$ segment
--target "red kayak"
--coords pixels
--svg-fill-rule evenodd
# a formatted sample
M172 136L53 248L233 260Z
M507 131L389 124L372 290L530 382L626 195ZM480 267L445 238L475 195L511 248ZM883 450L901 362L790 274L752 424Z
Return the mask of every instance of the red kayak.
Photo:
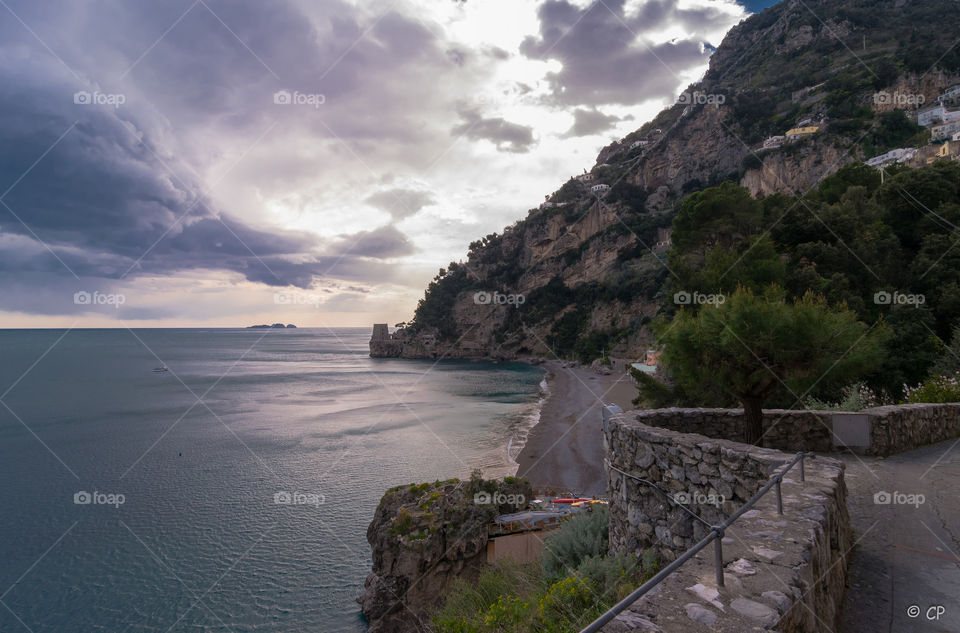
M556 498L552 500L553 503L562 504L568 504L578 502L589 501L592 499L586 498Z

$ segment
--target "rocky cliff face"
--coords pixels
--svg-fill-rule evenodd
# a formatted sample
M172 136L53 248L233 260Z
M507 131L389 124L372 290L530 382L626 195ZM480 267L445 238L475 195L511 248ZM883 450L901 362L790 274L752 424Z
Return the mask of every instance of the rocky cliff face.
M476 478L467 481L452 480L399 487L389 490L381 500L366 534L372 550L372 569L365 582L363 595L358 598L363 612L370 623L369 633L408 633L414 631L427 631L431 613L440 603L451 583L457 578L470 579L478 574L480 566L485 563L489 523L499 514L517 509L509 504L476 503L475 494L487 492L491 499L532 499L532 492L525 481L509 478L503 482L487 481Z
M932 104L943 89L960 81L960 52L923 62L926 49L952 51L947 33L937 27L937 16L953 12L950 0L934 0L921 4L876 3L871 0L786 0L732 28L712 57L704 79L688 87L679 100L633 133L601 149L591 172L563 184L543 205L500 234L491 234L472 244L466 260L452 264L432 282L411 323L393 343L371 350L376 355L467 358L576 357L585 362L606 353L638 357L653 338L645 325L656 312L668 273L664 260L672 218L683 195L732 179L756 196L805 192L849 162L868 158L909 140L882 118L895 110L904 110L908 127L919 106ZM788 129L816 125L816 132L797 140L781 139ZM919 166L931 155L921 151L914 160ZM778 135L782 142L763 144ZM599 183L609 188L592 190Z

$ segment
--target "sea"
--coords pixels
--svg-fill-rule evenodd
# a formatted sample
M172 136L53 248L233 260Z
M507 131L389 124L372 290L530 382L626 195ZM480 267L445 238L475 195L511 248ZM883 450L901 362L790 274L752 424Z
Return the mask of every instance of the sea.
M0 330L0 630L4 633L248 632L357 633L367 630L356 600L372 562L365 532L384 490L395 485L466 476L479 467L487 477L514 474L516 456L537 417L544 387L542 370L525 364L432 360L373 359L368 356L369 328L182 329Z

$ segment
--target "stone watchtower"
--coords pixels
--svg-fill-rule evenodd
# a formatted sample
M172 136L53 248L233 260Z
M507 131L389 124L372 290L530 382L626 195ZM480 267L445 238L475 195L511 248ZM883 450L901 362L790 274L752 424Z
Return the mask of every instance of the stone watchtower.
M374 324L372 336L369 343L370 353L370 357L400 357L403 348L403 344L401 340L396 339L390 334L388 324L383 323L381 324Z

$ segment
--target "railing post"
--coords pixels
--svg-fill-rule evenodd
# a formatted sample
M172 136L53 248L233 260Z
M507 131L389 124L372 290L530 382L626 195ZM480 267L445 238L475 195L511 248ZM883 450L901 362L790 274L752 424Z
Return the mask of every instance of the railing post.
M800 481L805 483L805 453L803 452L798 453L799 458L800 476Z
M783 515L783 509L781 487L781 479L779 475L778 475L775 481L776 500L777 504L777 510L779 515Z
M714 526L712 529L715 535L714 542L714 555L716 582L718 587L724 587L723 558L722 545L722 539L725 531L719 526Z

